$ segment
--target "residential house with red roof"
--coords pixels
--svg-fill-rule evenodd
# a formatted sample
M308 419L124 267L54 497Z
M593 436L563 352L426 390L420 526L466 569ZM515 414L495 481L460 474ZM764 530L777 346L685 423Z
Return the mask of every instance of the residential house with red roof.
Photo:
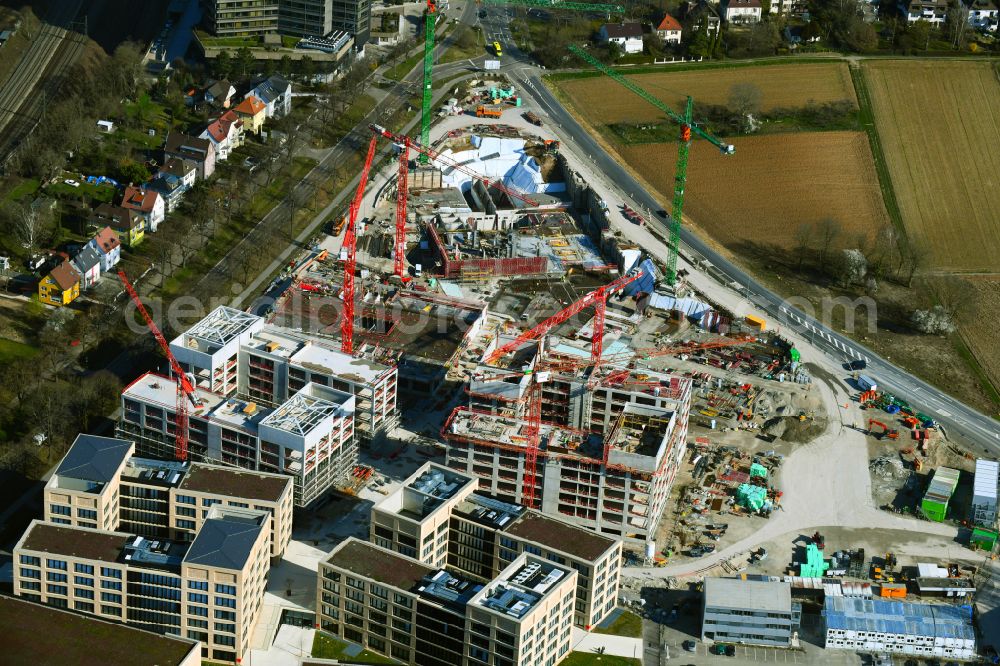
M266 119L267 106L260 100L252 95L247 95L233 110L243 122L244 131L249 131L255 134L259 134Z
M217 160L224 160L228 158L230 152L242 144L243 122L234 110L228 110L214 121L209 124L199 137L211 141L215 149Z
M655 31L662 41L667 44L680 44L682 37L682 26L678 20L667 13L657 27Z
M52 269L48 275L39 282L38 289L39 298L44 303L55 306L66 306L79 296L81 286L82 276L78 269L68 260L64 260L60 265Z
M125 191L121 205L125 208L137 211L141 214L145 222L144 226L146 231L155 232L159 224L165 217L165 202L162 196L156 191L135 186L128 186Z
M109 226L105 226L89 241L88 245L93 247L101 254L101 269L103 273L112 270L120 260L121 254L121 242L117 233Z

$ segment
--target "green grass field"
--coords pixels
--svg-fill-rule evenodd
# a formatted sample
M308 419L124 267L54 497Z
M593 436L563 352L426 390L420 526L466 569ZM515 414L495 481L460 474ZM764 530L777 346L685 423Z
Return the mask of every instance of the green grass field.
M642 660L634 658L611 655L599 655L595 653L581 652L574 651L569 653L563 661L559 662L559 666L642 666Z
M399 662L379 654L364 649L357 656L348 656L344 650L348 647L348 643L317 632L314 638L312 653L313 657L329 659L346 659L353 663L380 664L398 664Z

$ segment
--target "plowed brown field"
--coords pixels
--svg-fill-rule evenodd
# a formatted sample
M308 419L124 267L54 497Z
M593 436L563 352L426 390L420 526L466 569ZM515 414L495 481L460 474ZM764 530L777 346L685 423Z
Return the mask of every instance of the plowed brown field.
M837 220L843 229L842 240L850 243L860 234L868 235L888 223L866 136L859 132L821 132L786 134L739 138L736 154L725 158L704 141L694 143L689 165L685 212L697 226L723 245L735 250L746 241L792 248L794 244L794 234L800 225L816 223L827 217ZM675 143L617 147L626 162L667 199L672 188L676 150Z
M823 103L849 99L856 102L856 96L847 65L841 62L829 63L758 66L629 75L629 79L674 108L680 109L686 95L691 95L698 104L726 104L733 84L741 82L755 83L762 92L762 106L764 110L780 107L801 107L810 102ZM594 126L617 122L652 122L663 118L662 112L607 77L561 80L559 86L571 100L572 106Z
M933 268L947 271L1000 272L1000 98L1000 84L991 63L961 62L866 61L863 65L881 143L908 237L930 249Z
M961 322L960 329L964 340L984 369L990 380L996 386L1000 386L1000 354L996 354L1000 346L1000 329L997 325L997 315L1000 311L1000 280L990 279L974 279L969 281L976 293L974 306L970 308L968 316Z

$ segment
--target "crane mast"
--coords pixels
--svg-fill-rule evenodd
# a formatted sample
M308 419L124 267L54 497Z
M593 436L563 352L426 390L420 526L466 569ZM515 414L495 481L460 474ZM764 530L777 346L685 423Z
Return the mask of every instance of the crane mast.
M374 157L377 140L377 136L373 136L369 144L367 155L358 185L349 210L347 227L343 244L346 249L344 272L343 299L343 316L341 322L341 348L343 352L349 354L353 353L353 340L355 309L356 242L357 238L356 222Z
M177 361L170 349L169 344L145 307L136 290L127 277L124 271L119 270L118 275L125 289L167 358L173 375L177 384L176 406L175 413L175 456L177 460L184 461L188 456L188 401L195 407L201 406L201 402L196 393L185 372Z
M587 52L575 45L570 45L569 50L592 66L613 79L666 114L668 118L672 120L680 126L672 201L670 228L668 243L667 279L670 284L675 284L677 277L677 267L689 153L693 135L697 135L711 143L724 155L732 155L735 151L735 147L722 141L693 122L693 98L687 96L683 115L679 114L663 102L618 72L597 60Z

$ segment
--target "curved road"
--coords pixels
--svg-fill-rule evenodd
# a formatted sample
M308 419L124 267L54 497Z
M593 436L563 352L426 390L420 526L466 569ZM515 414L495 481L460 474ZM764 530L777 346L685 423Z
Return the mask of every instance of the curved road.
M697 266L709 262L708 272L723 284L737 285L754 305L767 313L774 322L800 332L839 363L852 359L863 359L868 363L865 373L873 377L882 389L903 397L916 408L933 416L953 435L957 434L976 443L984 453L1000 458L1000 423L970 407L821 323L760 284L687 228L681 227L681 251ZM608 153L575 119L542 83L540 69L510 40L504 42L504 70L523 85L524 96L531 98L561 129L560 133L566 142L574 144L581 153L590 156L596 166L627 196L647 210L656 211L662 209L661 203L639 183L619 161ZM492 8L484 22L487 33L510 34L506 27L507 11ZM668 220L650 216L650 222L664 238L668 236ZM673 164L664 162L663 169L674 169Z

